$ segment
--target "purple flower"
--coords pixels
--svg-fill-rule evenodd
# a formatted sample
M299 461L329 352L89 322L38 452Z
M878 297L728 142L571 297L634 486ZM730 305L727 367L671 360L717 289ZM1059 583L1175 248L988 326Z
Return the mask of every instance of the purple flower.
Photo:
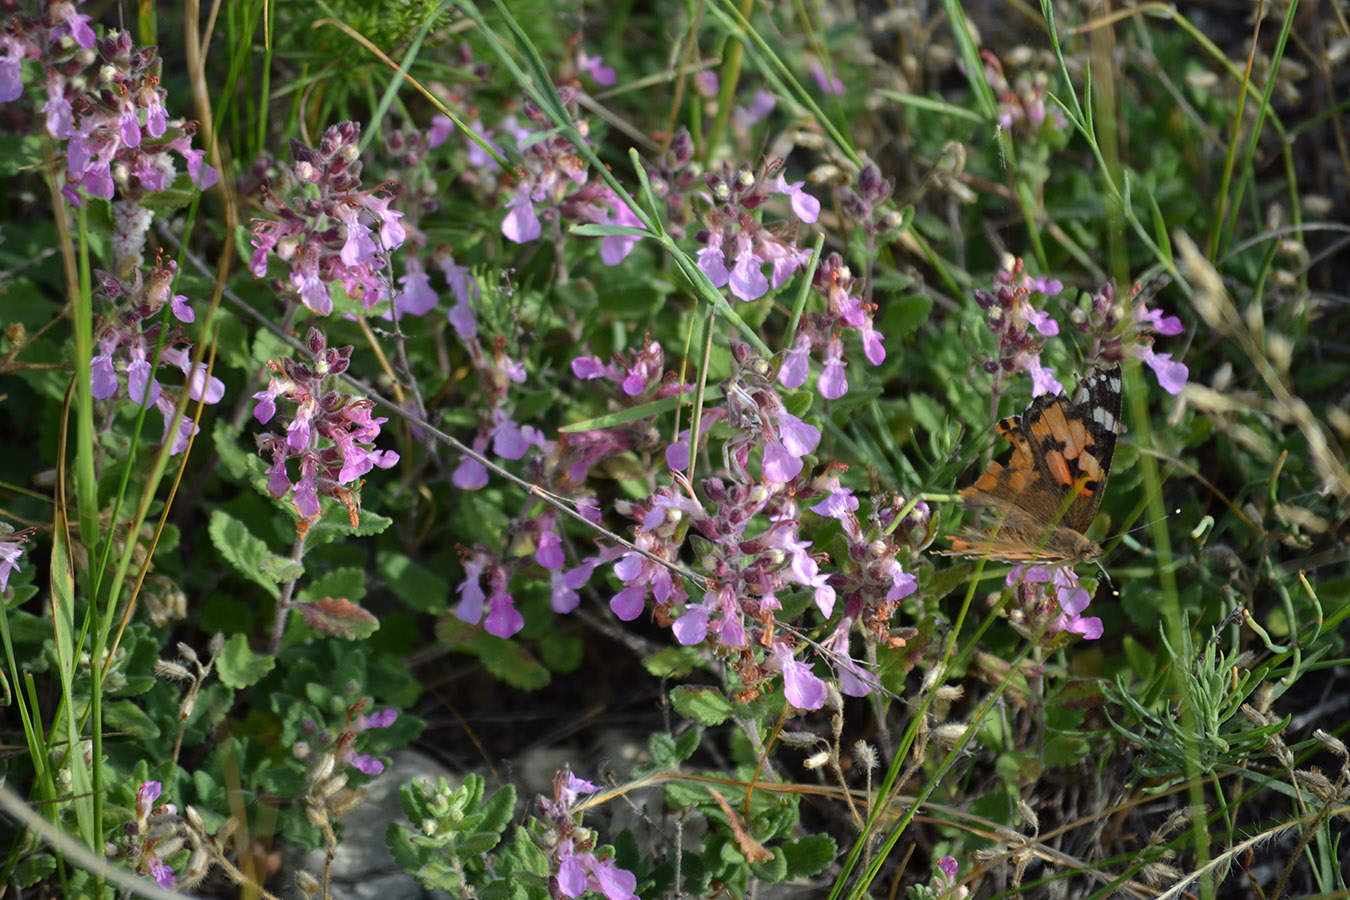
M848 391L848 382L844 371L845 365L841 358L836 356L826 360L821 374L818 380L818 389L824 398L832 400L842 398Z
M353 753L347 763L352 766L364 774L372 776L378 775L382 773L384 769L384 764L379 760L367 754L361 753Z
M834 489L821 501L810 508L811 512L843 521L859 508L859 502L851 490L839 485L837 475L834 479Z
M407 272L399 279L402 289L394 299L394 314L400 317L405 314L417 316L423 315L433 310L438 301L437 293L431 288L429 275L421 268L421 264L414 259L409 260Z
M783 642L774 645L774 655L783 673L785 692L788 700L792 705L801 709L812 710L820 709L824 704L827 692L825 682L813 673L810 666L793 658L791 650Z
M604 65L603 56L590 56L584 51L579 51L577 63L578 70L588 73L597 84L603 87L613 86L616 81L616 74L614 68Z
M523 615L515 608L512 596L504 591L499 591L488 598L488 612L484 622L484 629L490 634L504 639L512 636L524 627Z
M874 365L880 365L885 359L885 350L882 343L883 339L879 332L872 327L870 321L862 327L861 333L865 357Z
M697 258L697 267L707 275L714 287L721 287L727 284L729 277L729 273L725 265L724 251L719 247L706 246L698 251Z
M488 483L488 471L484 465L475 459L466 456L461 458L460 462L452 474L452 483L457 487L463 490L479 490Z
M686 646L696 645L702 642L707 635L708 617L708 608L700 603L691 603L686 606L685 613L673 623L672 630L680 644Z
M804 464L800 457L792 454L780 440L771 440L764 445L763 462L763 470L764 476L768 481L779 484L785 484L795 478L802 471Z
M788 196L791 207L800 220L808 224L816 222L820 211L820 201L808 194L803 189L804 181L791 183L787 182L785 178L780 175L777 181L777 192Z
M168 890L173 888L176 881L173 869L161 860L154 858L150 864L151 874L159 887Z
M578 379L587 380L603 377L608 373L605 363L597 357L580 356L573 359L571 363L572 372Z
M792 389L797 388L805 383L809 375L809 354L811 346L810 339L799 335L796 346L784 352L783 360L778 373L778 380L785 387Z
M6 591L8 587L8 580L12 572L21 571L19 563L23 553L25 544L29 539L32 533L32 529L25 529L18 531L9 530L6 534L0 535L0 592Z
M1171 353L1156 354L1150 346L1140 347L1140 357L1154 372L1161 387L1170 394L1177 395L1183 390L1188 378L1189 372L1188 368L1185 364L1171 360Z
M729 283L732 293L744 301L756 300L767 292L770 285L761 268L762 262L748 246L737 255L736 262L730 274Z
M11 102L22 96L23 90L21 59L10 56L2 56L0 60L0 102Z
M601 245L601 258L605 265L611 266L619 264L629 255L640 238L617 235L604 236ZM634 227L642 227L642 222L625 202L615 196L613 200L614 218L610 224Z
M506 203L508 211L501 227L502 234L508 239L516 243L525 243L536 239L542 234L542 226L534 208L532 200L528 193L521 193Z
M828 74L819 61L814 58L809 58L808 69L820 90L827 94L841 95L845 92L842 80L832 72Z
M1027 321L1043 336L1056 336L1059 332L1058 323L1045 311L1029 309L1026 314Z
M561 544L561 537L554 531L549 530L540 534L539 541L535 556L536 562L546 570L559 570L565 563L565 559Z
M1033 386L1032 391L1034 397L1044 394L1058 395L1064 392L1063 385L1054 378L1054 369L1042 366L1038 355L1033 362L1029 363L1028 370L1032 376Z
M744 129L748 129L763 119L773 111L776 106L776 98L770 93L763 89L759 89L752 98L750 103L743 107L739 105L733 109L733 117L738 125Z
M818 444L821 436L820 429L785 411L779 415L780 436L786 449L795 456L800 457L812 452Z

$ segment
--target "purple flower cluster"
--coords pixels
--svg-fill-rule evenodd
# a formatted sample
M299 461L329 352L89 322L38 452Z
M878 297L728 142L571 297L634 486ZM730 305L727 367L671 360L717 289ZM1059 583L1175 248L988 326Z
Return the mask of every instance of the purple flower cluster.
M695 387L681 384L676 373L664 371L664 352L662 347L648 336L641 347L624 354L616 353L608 363L595 356L575 357L571 364L572 374L584 381L606 380L618 388L615 398L620 408L683 394L691 397ZM557 443L557 454L563 482L573 485L580 484L593 466L616 455L631 451L647 454L657 452L663 444L661 436L648 418L609 428L562 434ZM666 447L666 461L671 468L682 470L688 466L688 434L686 429L681 441ZM700 430L704 431L725 416L724 411L707 410Z
M187 378L189 397L214 405L224 396L224 383L207 375L205 365L191 366L191 346L178 327L159 314L167 305L179 322L190 323L196 318L186 296L171 292L177 269L174 261L160 261L146 282L137 268L128 284L104 272L96 272L99 295L117 308L114 315L100 324L96 332L97 353L91 361L91 393L95 399L107 400L123 392L135 405L154 405L164 417L163 442L168 443L172 434L171 454L182 452L198 429L188 414L176 420L177 395L159 384L152 363L164 327L171 329L164 337L161 359L178 368ZM115 409L109 404L109 416Z
M373 402L328 388L329 379L347 370L353 347L327 348L324 334L311 327L306 342L312 365L288 359L267 362L273 373L266 389L253 395L257 402L253 415L261 424L268 424L277 413L277 399L284 399L296 407L282 418L285 436L269 433L256 436L260 454L270 455L268 490L277 500L292 492L292 502L304 522L314 521L320 514L320 494L339 501L347 508L353 528L358 524L360 508L359 479L374 467L389 468L400 460L397 452L371 449L386 418L372 418ZM292 480L287 463L297 460L298 477Z
M163 804L156 806L155 802L162 794L162 784L157 781L145 781L138 788L135 801L135 819L125 825L125 835L129 842L129 856L136 871L154 878L159 887L169 891L174 888L176 880L174 870L163 860L182 847L182 841L166 841L164 823L177 819L177 810L175 804Z
M254 253L249 267L254 276L262 279L267 274L269 254L274 254L290 267L288 278L291 290L310 311L326 316L332 312L331 285L340 282L348 296L358 299L367 311L389 296L387 269L388 254L403 244L407 234L399 220L404 214L390 208L391 196L382 186L361 191L359 147L360 124L344 121L327 129L316 150L293 140L290 145L295 164L284 169L284 199L264 183L262 187L263 206L275 219L255 219L253 234Z
M896 518L906 507L901 498L894 496L886 506L879 508L865 528L858 516L859 501L840 483L837 469L831 469L813 481L801 494L804 499L821 498L809 511L839 521L846 553L839 561L840 571L830 579L841 605L841 615L831 634L822 641L838 679L840 692L852 696L865 696L877 686L876 679L850 653L851 632L856 628L869 640L895 647L903 646L914 629L892 630L891 621L903 600L918 591L918 580L899 562L903 556L926 546L933 539L934 525L928 505L921 501L914 504L897 523Z
M1052 641L1062 633L1078 634L1090 640L1099 639L1104 632L1100 618L1082 616L1092 599L1071 567L1063 566L1052 569L1037 565L1015 567L1006 577L1006 585L1013 592L1012 625L1027 638Z
M471 624L483 623L484 630L497 637L509 638L523 628L524 620L509 589L512 576L518 569L533 564L549 574L551 605L554 614L563 615L573 612L580 603L579 590L601 559L608 561L619 554L608 549L580 569L564 570L566 560L556 514L551 510L533 515L527 514L512 520L509 529L513 536L512 547L522 551L507 559L481 543L471 550L460 548L464 560L465 578L455 589L460 599L453 613L457 618ZM591 500L578 501L578 509L591 521L599 521L599 510Z
M864 355L872 365L880 365L885 359L883 337L874 327L872 314L876 308L856 295L857 282L839 254L831 253L822 260L814 275L812 289L826 299L826 311L806 314L803 318L793 347L785 352L778 376L780 383L789 388L797 388L805 383L809 374L809 359L814 350L823 356L823 368L816 385L822 397L834 401L848 392L848 381L845 373L844 342L849 331L860 332Z
M702 246L697 255L697 265L716 287L729 286L732 294L743 301L757 300L770 290L781 288L796 271L810 261L810 251L797 247L795 229L769 228L756 219L754 212L776 194L787 195L793 212L801 222L814 223L819 215L820 202L803 190L804 182L789 183L779 173L783 160L774 160L754 169L747 166L734 170L726 163L720 176L710 173L704 175L707 193L702 195L708 206L704 227L695 237ZM763 273L765 264L771 267L769 277Z
M1076 329L1094 339L1097 354L1109 362L1118 362L1128 355L1138 358L1152 369L1161 387L1173 396L1181 392L1190 374L1187 365L1172 359L1172 353L1156 353L1153 348L1156 334L1171 336L1179 334L1184 330L1181 319L1147 307L1152 294L1166 284L1162 282L1151 292L1136 285L1127 301L1129 308L1116 302L1114 284L1107 283L1087 301L1086 308L1075 309L1070 318Z
M1033 135L1038 134L1045 125L1056 132L1063 131L1069 123L1058 106L1051 104L1048 108L1045 101L1049 80L1046 73L1038 71L1031 75L1019 74L1014 83L1010 84L1005 76L1001 62L993 52L986 49L979 52L985 66L985 75L998 100L997 121L1007 131L1020 126Z
M694 142L687 127L681 126L672 137L668 148L656 159L654 164L645 164L646 174L654 196L666 203L662 225L668 233L677 239L683 238L692 213L687 198L699 183L699 167L694 158ZM769 109L773 106L772 96L768 94L770 102Z
M770 378L770 366L741 343L732 344L736 370L723 388L725 406L706 409L703 418L726 419L731 434L723 451L731 477L703 479L697 497L690 482L677 475L674 485L659 487L644 501L616 503L616 509L638 523L632 543L643 552L606 547L563 576L573 591L587 581L596 567L610 561L622 586L609 605L616 616L627 622L638 618L649 606L658 622L669 625L682 645L706 644L726 657L742 683L741 697L755 696L767 679L782 675L789 701L800 708L819 709L825 701L826 686L807 663L794 658L798 640L775 619L784 591L808 591L819 613L829 618L835 610L836 590L821 564L829 558L802 536L802 516L796 498L812 491L804 460L819 444L820 430L789 412ZM691 599L683 582L660 561L675 561L690 534L697 536L697 570L704 579L701 597ZM690 452L687 435L668 458L687 463Z
M513 195L506 203L507 212L501 227L502 234L514 243L525 243L538 239L542 233L542 222L547 219L556 229L560 220L559 207L573 190L586 184L588 177L585 163L568 140L559 133L541 137L528 128L516 130L516 142L520 155ZM584 136L587 130L587 123L575 116L579 92L576 88L560 87L559 97ZM529 100L525 102L522 113L535 129L545 131L552 128L552 122L545 113ZM598 194L591 198L592 203L600 203L603 198Z
M1063 392L1063 387L1054 377L1054 370L1042 365L1040 357L1043 346L1042 338L1059 334L1059 324L1046 312L1033 305L1033 296L1047 298L1059 294L1063 287L1062 282L1044 277L1034 279L1024 273L1022 261L1019 257L995 274L996 287L993 291L975 290L975 300L986 311L988 328L995 336L996 348L993 356L983 364L987 372L1030 372L1033 382L1033 395Z
M397 710L390 708L367 716L362 712L367 702L364 698L352 704L347 708L345 725L336 736L313 719L306 716L300 724L301 729L312 740L295 742L291 748L294 756L308 765L318 765L329 752L333 753L337 766L350 766L369 776L376 776L384 771L384 763L368 754L356 752L354 746L358 735L368 730L390 727L398 718Z
M134 202L146 193L159 193L170 187L176 170L170 150L184 157L193 183L203 191L216 182L216 171L203 162L204 151L190 148L196 124L169 119L165 105L166 93L159 85L160 60L154 47L133 52L131 37L125 32L113 32L102 40L97 39L89 17L76 12L75 4L66 0L46 0L37 4L38 12L13 17L0 42L0 102L13 102L23 94L22 61L39 61L47 98L43 106L46 129L51 138L66 142L66 184L62 191L69 202L82 207L81 187L89 196L112 199L115 189Z
M845 184L836 188L835 195L843 216L857 224L865 234L870 259L877 238L897 228L903 222L903 215L888 203L894 188L894 179L884 177L875 163L867 162L858 173L856 189Z
M457 300L447 315L451 324L469 356L481 395L476 405L479 410L480 425L471 445L477 453L486 453L490 444L492 454L503 460L521 460L532 446L546 453L551 445L540 431L532 426L519 424L515 419L509 395L511 386L525 383L526 377L525 365L507 354L505 340L500 337L494 340L490 351L483 348L472 303L478 296L477 285L470 280L466 268L455 264L452 257L446 257L441 266ZM465 455L452 474L452 484L463 490L479 490L487 484L488 471L482 463Z
M590 890L601 894L608 900L635 900L636 877L629 871L618 867L612 858L599 858L596 853L597 837L594 831L581 825L579 813L574 811L580 796L598 791L598 786L575 776L567 769L555 775L552 799L539 795L538 800L539 815L538 830L546 836L544 849L550 864L549 890L552 898L576 898Z

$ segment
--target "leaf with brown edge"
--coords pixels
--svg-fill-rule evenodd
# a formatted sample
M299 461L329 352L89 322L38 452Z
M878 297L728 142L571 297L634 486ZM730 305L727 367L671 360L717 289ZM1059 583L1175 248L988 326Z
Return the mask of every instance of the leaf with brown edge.
M326 598L297 605L309 626L322 633L351 640L369 638L379 627L379 623L375 616L358 605L344 598Z
M739 850L750 863L762 863L772 859L774 854L753 838L738 815L734 812L724 797L716 791L709 789L710 793L718 803L727 817Z

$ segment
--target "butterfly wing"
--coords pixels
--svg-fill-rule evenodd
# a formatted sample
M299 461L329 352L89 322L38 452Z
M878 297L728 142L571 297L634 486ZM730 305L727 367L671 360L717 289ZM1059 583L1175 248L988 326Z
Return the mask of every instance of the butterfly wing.
M969 529L953 540L952 553L977 554L1008 560L1078 558L1093 545L1083 537L1098 510L1115 445L1121 405L1121 376L1119 366L1094 372L1080 381L1072 396L1044 394L1034 398L1022 415L1003 418L995 428L1013 447L1005 461L993 461L973 485L960 491L964 507L998 510L1004 515L996 531L982 532Z

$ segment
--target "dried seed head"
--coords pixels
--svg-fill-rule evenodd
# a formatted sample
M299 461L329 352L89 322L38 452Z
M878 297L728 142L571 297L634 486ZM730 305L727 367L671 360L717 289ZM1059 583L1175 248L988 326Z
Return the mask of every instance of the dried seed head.
M187 682L193 680L193 675L187 668L177 661L157 660L154 666L154 673L156 677L170 680Z
M307 897L313 896L319 891L320 885L317 879L306 870L301 869L296 872L296 884L300 891Z
M935 699L940 702L953 702L960 699L964 694L964 688L959 685L943 685L937 688L935 695Z
M1350 758L1350 753L1344 743L1332 735L1321 729L1316 729L1313 736L1331 752L1339 756L1343 759Z
M814 746L820 739L816 734L810 732L792 731L783 731L779 733L779 739L786 745L791 747L802 748Z
M934 740L948 750L955 748L961 743L970 729L967 723L954 722L937 726L932 732Z
M860 740L855 743L853 750L853 757L856 763L864 770L872 770L878 767L879 762L876 750L864 741Z
M831 755L829 751L821 751L812 755L805 760L803 764L806 769L811 770L817 769L826 765L831 760Z
M1025 800L1019 799L1017 806L1018 813L1024 824L1029 826L1033 834L1039 834L1040 827L1038 816L1029 804Z
M364 788L353 790L347 790L340 795L330 800L328 805L331 812L334 816L341 817L362 804L367 796Z

